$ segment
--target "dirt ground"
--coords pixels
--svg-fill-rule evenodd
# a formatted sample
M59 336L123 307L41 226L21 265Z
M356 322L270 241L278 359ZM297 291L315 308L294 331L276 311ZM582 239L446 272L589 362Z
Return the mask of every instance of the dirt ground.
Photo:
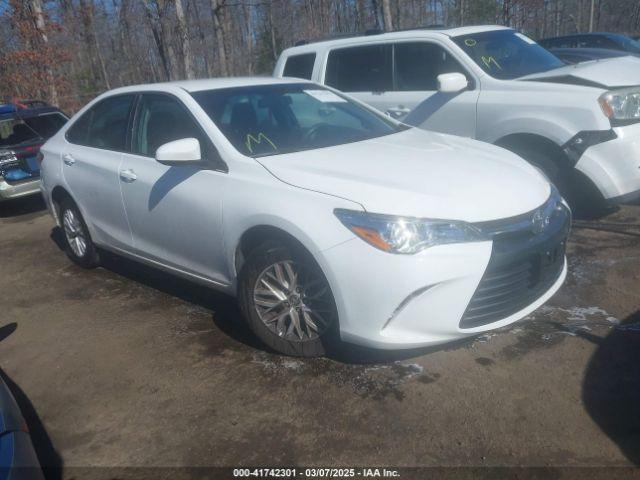
M53 222L37 199L0 206L0 367L26 415L42 464L63 467L57 477L72 478L73 467L83 466L344 465L435 466L640 466L640 206L628 206L596 222L576 222L568 250L570 269L564 288L545 306L517 325L443 348L384 355L350 346L331 359L299 360L268 352L243 329L234 300L196 285L116 257L107 257L105 267L87 272L73 265L59 249Z

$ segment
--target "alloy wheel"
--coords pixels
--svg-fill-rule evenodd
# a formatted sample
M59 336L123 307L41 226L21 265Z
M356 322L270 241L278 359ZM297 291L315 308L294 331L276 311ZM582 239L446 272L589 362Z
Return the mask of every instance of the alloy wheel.
M287 340L301 342L314 340L321 336L332 323L335 317L335 310L331 293L329 286L325 278L317 272L304 265L289 260L277 262L269 266L259 275L254 287L253 296L254 305L260 319L270 331Z
M63 216L63 225L66 239L73 252L77 257L81 258L85 256L87 249L87 243L82 225L79 219L72 209L65 209Z

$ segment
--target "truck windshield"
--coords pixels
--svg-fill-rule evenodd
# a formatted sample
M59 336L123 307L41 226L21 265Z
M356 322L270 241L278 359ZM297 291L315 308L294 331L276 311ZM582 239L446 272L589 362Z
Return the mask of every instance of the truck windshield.
M194 98L238 151L245 155L255 157L280 154L331 146L359 141L391 134L406 128L353 102L345 97L311 83L295 83L236 87L203 91L192 93Z
M52 136L66 123L67 119L62 114L54 113L43 114L22 119L17 115L7 119L0 120L0 148L5 147L10 147L35 143L42 142Z
M524 35L511 30L498 30L454 37L453 41L477 64L486 72L495 78L508 80L531 74L544 72L565 66L563 61Z

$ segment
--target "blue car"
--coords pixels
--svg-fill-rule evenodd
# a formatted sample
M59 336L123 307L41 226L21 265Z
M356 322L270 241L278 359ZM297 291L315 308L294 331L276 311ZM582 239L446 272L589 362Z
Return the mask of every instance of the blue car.
M552 48L548 50L562 60L569 64L575 64L589 61L620 57L628 55L626 52L618 50L601 49L593 48Z
M547 38L538 41L538 43L547 49L566 48L580 48L601 49L616 50L624 52L628 55L640 56L640 42L621 34L602 32L604 33L586 33Z
M43 480L44 477L37 458L26 423L16 402L5 382L0 378L0 480Z

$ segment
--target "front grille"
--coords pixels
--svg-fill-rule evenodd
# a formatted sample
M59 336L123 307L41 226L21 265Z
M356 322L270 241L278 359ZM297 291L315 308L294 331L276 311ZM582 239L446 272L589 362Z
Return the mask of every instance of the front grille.
M563 270L566 244L570 221L570 212L563 206L555 210L546 228L542 232L534 233L530 230L518 230L508 229L496 234L493 238L492 254L484 274L460 321L460 328L472 328L499 321L525 308L545 293L557 280Z

